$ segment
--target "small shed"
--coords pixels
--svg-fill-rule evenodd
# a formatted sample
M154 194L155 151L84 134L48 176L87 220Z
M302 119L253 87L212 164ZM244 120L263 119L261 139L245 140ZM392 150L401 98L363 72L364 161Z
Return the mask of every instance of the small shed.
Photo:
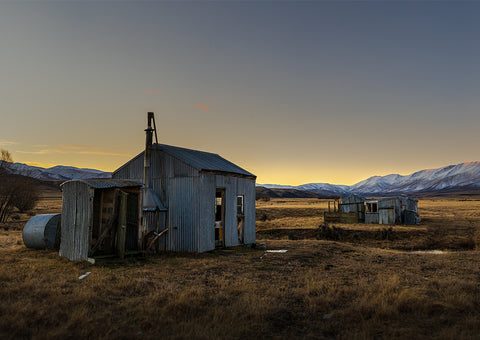
M403 195L401 196L380 198L378 199L369 199L365 201L365 223L392 224L417 224L419 220L418 215L418 201L408 196Z
M144 218L143 233L168 231L159 238L159 249L170 251L203 252L211 250L218 246L232 246L255 243L255 176L216 154L195 150L160 144L152 144L151 149L150 174L151 192L165 209L148 218ZM144 173L145 151L112 173L113 179L125 179L142 181Z
M89 257L107 255L117 255L122 257L127 253L136 252L142 249L142 240L140 219L141 199L141 191L142 183L129 180L101 179L83 179L81 180L72 180L65 182L61 185L63 201L62 206L60 255L72 260L85 260Z
M148 113L145 150L114 172L111 176L116 180L130 180L143 182L143 187L142 228L143 235L156 234L158 249L169 251L202 252L213 250L217 247L226 247L256 243L255 220L255 184L256 176L217 154L151 142L155 124L153 113ZM146 201L152 202L147 206Z
M404 195L393 197L376 198L368 199L358 195L353 194L349 196L342 198L338 206L338 212L334 212L328 211L324 213L325 222L329 222L379 224L415 224L419 223L418 210L418 201L408 196Z

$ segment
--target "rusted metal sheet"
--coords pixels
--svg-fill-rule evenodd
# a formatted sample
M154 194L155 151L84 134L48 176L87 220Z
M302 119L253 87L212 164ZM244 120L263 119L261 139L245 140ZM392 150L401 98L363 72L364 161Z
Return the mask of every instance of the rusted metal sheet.
M36 249L54 248L59 245L59 240L57 240L57 233L60 229L60 214L41 214L33 217L28 221L24 227L22 235L25 246Z

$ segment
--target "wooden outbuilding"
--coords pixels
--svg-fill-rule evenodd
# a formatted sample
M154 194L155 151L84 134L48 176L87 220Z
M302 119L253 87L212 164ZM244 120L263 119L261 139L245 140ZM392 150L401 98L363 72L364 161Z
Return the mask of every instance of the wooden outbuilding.
M62 194L61 235L60 250L60 255L72 260L86 260L90 257L106 255L106 256L115 255L122 257L126 254L141 251L143 246L140 221L141 205L141 182L137 182L126 180L98 179L85 179L81 180L71 180L61 184Z

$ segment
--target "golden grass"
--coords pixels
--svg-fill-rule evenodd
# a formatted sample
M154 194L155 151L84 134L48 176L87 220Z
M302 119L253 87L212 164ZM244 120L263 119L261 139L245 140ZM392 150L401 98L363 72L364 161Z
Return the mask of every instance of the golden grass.
M259 236L269 249L288 249L286 254L266 253L262 250L240 247L200 254L163 254L151 257L99 262L95 265L61 259L55 251L26 249L21 241L21 222L9 224L7 230L0 229L0 339L32 338L37 339L51 338L146 339L169 338L175 339L248 338L323 338L356 339L424 338L469 339L478 338L480 331L480 252L474 249L458 251L458 240L473 240L480 225L478 214L479 202L454 199L420 200L420 212L426 223L418 227L393 226L393 234L399 238L391 240L376 240L386 226L340 225L350 234L361 232L360 238L334 241L318 239L318 224L322 223L322 217L312 213L326 207L323 202L282 199L258 205L273 217L259 224ZM424 254L412 253L404 249L416 248L428 239L432 246L446 245L444 254ZM298 239L268 238L271 232L286 232L305 237ZM51 197L49 203L41 202L36 209L43 212L50 206L59 209L59 200ZM81 281L78 277L88 271L92 273ZM308 217L297 216L304 209Z

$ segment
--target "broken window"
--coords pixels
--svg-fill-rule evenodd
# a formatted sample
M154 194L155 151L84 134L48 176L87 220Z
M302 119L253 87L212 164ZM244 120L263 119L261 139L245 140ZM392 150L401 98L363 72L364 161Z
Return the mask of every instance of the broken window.
M378 202L366 202L366 212L369 213L378 213Z
M239 195L238 197L237 195L237 215L244 215L244 197L243 195Z
M215 205L215 221L222 221L223 219L223 191L218 191L216 192Z

